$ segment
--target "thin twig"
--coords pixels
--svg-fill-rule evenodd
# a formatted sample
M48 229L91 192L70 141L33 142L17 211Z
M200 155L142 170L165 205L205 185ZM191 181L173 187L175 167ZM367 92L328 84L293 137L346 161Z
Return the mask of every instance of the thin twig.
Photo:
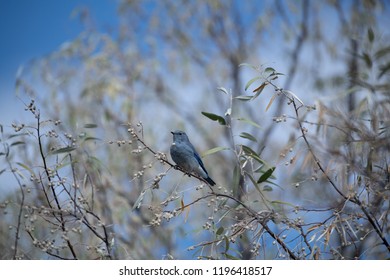
M51 177L48 166L46 161L46 157L43 150L43 145L41 139L42 136L40 132L40 115L39 111L35 114L37 121L37 136L40 155L43 162L44 170L45 173L51 189L53 194L54 199L59 210L59 220L61 227L62 230L65 234L66 230L66 223L65 221L61 210L62 210L57 194L56 194L54 186L52 182ZM78 259L75 251L71 242L67 238L66 242L74 259ZM54 214L54 217L58 219ZM50 203L49 206L51 206Z
M317 166L322 173L333 188L345 201L349 201L359 206L362 211L378 235L390 253L390 245L386 238L384 237L382 232L380 228L375 221L375 219L367 210L363 203L359 200L357 196L351 197L347 197L336 185L332 179L331 179L314 152L311 145L307 139L305 130L302 125L302 121L300 120L299 113L299 108L296 103L294 98L291 99L293 105L296 116L297 121L302 134L302 138L303 138L305 143Z
M17 259L17 254L20 235L20 231L22 215L23 211L24 203L25 199L25 195L22 183L20 181L19 177L17 176L13 167L7 155L6 159L7 163L17 182L21 192L21 201L19 209L17 224L15 236L14 246L14 250L13 259Z

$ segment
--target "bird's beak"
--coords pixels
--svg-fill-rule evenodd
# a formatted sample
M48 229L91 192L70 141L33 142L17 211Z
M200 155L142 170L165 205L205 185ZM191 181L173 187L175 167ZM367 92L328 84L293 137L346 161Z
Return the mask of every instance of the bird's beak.
M173 134L175 133L171 131L171 134Z

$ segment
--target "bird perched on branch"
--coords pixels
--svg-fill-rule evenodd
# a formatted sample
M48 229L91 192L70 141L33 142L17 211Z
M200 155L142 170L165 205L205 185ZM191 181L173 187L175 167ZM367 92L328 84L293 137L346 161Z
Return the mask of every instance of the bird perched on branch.
M193 173L203 178L206 182L212 186L216 183L210 178L199 155L189 140L189 139L185 132L178 130L171 132L173 135L173 142L170 148L170 153L172 158L175 163L185 171L189 173Z

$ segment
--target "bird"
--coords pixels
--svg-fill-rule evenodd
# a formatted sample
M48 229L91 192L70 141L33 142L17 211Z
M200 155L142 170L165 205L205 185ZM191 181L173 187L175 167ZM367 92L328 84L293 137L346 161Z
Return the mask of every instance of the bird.
M173 135L173 142L170 148L170 153L172 158L175 163L185 171L189 173L193 173L199 176L205 180L209 185L213 186L216 184L210 177L199 155L190 141L186 133L180 130L176 130L171 132Z

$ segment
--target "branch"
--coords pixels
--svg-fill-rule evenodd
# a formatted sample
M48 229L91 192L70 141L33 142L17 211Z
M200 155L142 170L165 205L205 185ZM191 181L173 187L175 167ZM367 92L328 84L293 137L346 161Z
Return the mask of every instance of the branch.
M314 159L317 166L321 171L333 188L346 202L350 201L354 204L359 206L371 225L374 229L383 243L386 247L390 253L390 244L384 236L381 229L375 221L375 220L363 204L357 197L356 195L353 197L348 197L344 194L341 191L327 173L319 160L315 154L313 150L311 145L307 139L305 130L302 125L302 121L300 120L298 111L300 107L298 107L296 103L294 97L290 98L293 105L297 121L302 134L302 137L310 153Z
M224 194L215 194L217 193L213 194L218 197L225 197L230 199L234 201L246 209L250 215L258 221L266 231L273 239L277 241L278 244L282 246L282 247L289 255L291 259L297 260L298 258L276 234L269 228L267 224L264 220L265 219L261 217L252 209L239 200L232 196Z
M14 251L13 258L14 260L17 259L17 253L19 241L20 235L19 237L23 209L24 205L25 197L23 186L20 181L18 176L16 175L15 170L12 165L7 154L6 159L6 160L11 171L17 182L21 192L21 202L19 210L17 224L15 236L14 247Z
M39 152L43 162L44 170L46 174L48 182L53 194L57 207L60 211L58 212L59 214L59 220L61 227L62 230L65 234L66 230L65 221L62 213L62 209L55 191L54 186L52 183L51 176L49 172L49 170L43 150L43 147L41 139L42 136L40 132L40 114L38 110L35 114L35 116L37 120L37 136L39 148ZM77 256L72 244L69 240L66 240L66 242L74 259L77 259ZM52 209L52 207L49 201L49 205ZM54 216L58 221L58 219L54 214Z
M175 169L180 171L186 175L190 177L194 177L203 182L212 190L211 186L208 183L205 179L196 174L187 172L179 166L172 163L168 161L165 154L161 152L157 152L155 151L149 146L140 138L131 124L128 124L128 131L134 139L143 145L145 149L146 149L154 155L157 159Z

